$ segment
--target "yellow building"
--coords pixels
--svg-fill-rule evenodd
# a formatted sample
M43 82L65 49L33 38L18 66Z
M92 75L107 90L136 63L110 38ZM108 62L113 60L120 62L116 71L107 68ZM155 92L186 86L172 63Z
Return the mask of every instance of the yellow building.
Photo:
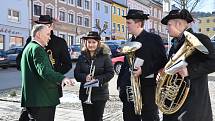
M213 37L211 36L215 35L215 15L208 17L203 17L198 19L200 19L199 28L199 32L203 33L204 34L210 36L208 37Z
M119 4L115 2L112 2L112 16L111 14L112 18L112 39L121 40L126 40L127 38L127 32L126 23L126 19L121 16L123 16L127 14L127 7L123 5Z

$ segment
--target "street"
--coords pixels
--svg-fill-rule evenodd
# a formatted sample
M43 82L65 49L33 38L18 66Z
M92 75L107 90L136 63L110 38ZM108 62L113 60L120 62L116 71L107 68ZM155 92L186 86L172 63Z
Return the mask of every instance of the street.
M21 75L20 71L17 70L16 67L10 67L6 69L4 69L0 68L0 81L1 85L0 86L0 90L3 90L16 87L20 87L21 85ZM75 65L75 63L73 63L73 68L66 74L65 75L70 78L74 78L73 73Z

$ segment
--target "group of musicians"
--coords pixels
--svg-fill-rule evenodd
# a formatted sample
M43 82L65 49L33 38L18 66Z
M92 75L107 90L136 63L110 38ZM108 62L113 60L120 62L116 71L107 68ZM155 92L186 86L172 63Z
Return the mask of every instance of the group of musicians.
M147 32L144 28L144 24L145 20L149 19L149 15L140 10L130 9L127 15L122 17L126 18L126 23L128 28L128 32L132 37L129 42L138 42L142 45L134 52L134 58L142 60L143 64L133 67L136 69L131 69L128 56L126 56L117 80L117 88L119 92L119 97L123 104L123 121L160 121L159 113L159 109L155 102L156 94L156 88L159 81L156 80L158 73L162 72L166 64L179 50L187 40L187 38L184 33L185 31L190 33L199 40L202 45L206 48L207 53L203 53L197 49L193 50L192 54L183 60L187 64L173 71L182 78L188 79L190 83L189 92L182 106L176 112L168 114L163 111L163 121L212 121L212 112L209 92L208 87L208 74L215 71L215 50L210 40L206 35L199 33L194 33L191 28L191 24L194 20L191 14L186 9L169 11L171 12L161 20L161 23L167 26L168 33L173 39L171 48L167 58L161 37L156 34ZM68 51L62 48L67 48L66 42L61 38L55 36L52 30L54 21L52 17L45 15L41 15L39 19L33 27L29 44L26 45L19 59L22 77L22 98L21 103L23 108L19 121L54 121L55 109L59 103L59 99L62 95L62 91L59 85L63 86L68 85L74 85L75 80L63 76L72 66ZM85 121L102 121L105 105L109 97L108 82L113 78L114 74L113 66L109 55L110 49L105 45L101 43L100 33L92 31L82 38L84 41L84 47L78 59L74 72L74 76L77 81L81 82L79 96L81 102ZM134 98L131 75L140 79L140 93L136 93L141 96L141 113L137 114L135 110L136 102L130 97Z

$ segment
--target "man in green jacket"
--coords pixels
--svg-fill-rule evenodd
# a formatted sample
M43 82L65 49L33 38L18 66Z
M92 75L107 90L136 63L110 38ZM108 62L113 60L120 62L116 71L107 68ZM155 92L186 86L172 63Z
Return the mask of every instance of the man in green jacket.
M62 86L67 85L74 85L75 81L68 78L67 78L58 72L54 71L48 56L46 52L44 47L46 46L50 38L50 30L46 25L38 24L33 26L33 28L31 32L32 40L26 47L23 53L21 61L22 87L22 92L21 105L22 107L26 107L30 120L43 121L54 121L55 112L56 106L60 103L59 98L60 97L58 91L57 84L63 83L62 84Z

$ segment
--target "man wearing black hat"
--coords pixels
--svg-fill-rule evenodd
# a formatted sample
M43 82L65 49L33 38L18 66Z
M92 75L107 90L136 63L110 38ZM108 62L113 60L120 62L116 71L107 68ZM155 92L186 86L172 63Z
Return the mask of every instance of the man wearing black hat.
M59 72L62 74L66 74L72 67L72 62L68 51L68 47L66 41L62 38L56 36L53 32L54 20L51 16L47 15L40 15L39 20L37 21L34 22L38 24L44 24L46 25L51 29L51 33L50 37L51 39L48 43L48 44L45 48L47 52L49 55L49 57L55 71ZM20 64L22 55L22 51L17 57L16 59L17 63L17 69L20 70ZM62 88L60 84L58 86L58 90L61 97L62 97ZM31 40L32 38L33 37L29 36L24 47L24 49Z
M119 96L121 100L123 103L123 117L124 121L159 121L158 110L154 100L155 100L155 87L156 83L154 75L165 65L167 59L166 58L165 50L160 36L148 32L143 29L144 25L144 20L147 20L149 15L148 14L144 14L143 11L139 10L130 9L127 15L128 16L122 16L126 18L126 21L128 29L128 33L133 35L131 39L131 41L136 41L141 43L142 47L136 51L135 52L135 57L144 60L144 62L142 66L136 68L137 70L133 72L135 76L140 78L141 82L141 87L142 103L143 103L141 115L135 114L134 105L134 104L133 100L129 97L133 97L130 95L134 95L130 91L131 87L130 72L129 65L126 57L119 74L117 82L117 87L119 91Z
M167 115L167 114L163 116L163 121L212 121L212 114L211 105L208 87L208 74L214 72L215 70L215 52L212 44L207 36L199 33L194 33L190 27L190 23L194 20L193 19L191 15L186 9L181 9L183 10L174 10L170 11L168 15L162 19L161 23L165 25L167 25L167 29L169 33L169 35L174 38L173 39L172 41L173 43L169 53L169 58L175 54L183 44L185 41L184 31L187 31L191 33L198 38L201 43L206 47L209 53L210 54L204 54L197 50L194 51L192 55L187 58L185 60L188 64L188 66L181 68L177 71L181 76L190 79L190 90L185 102L179 110L175 113Z

